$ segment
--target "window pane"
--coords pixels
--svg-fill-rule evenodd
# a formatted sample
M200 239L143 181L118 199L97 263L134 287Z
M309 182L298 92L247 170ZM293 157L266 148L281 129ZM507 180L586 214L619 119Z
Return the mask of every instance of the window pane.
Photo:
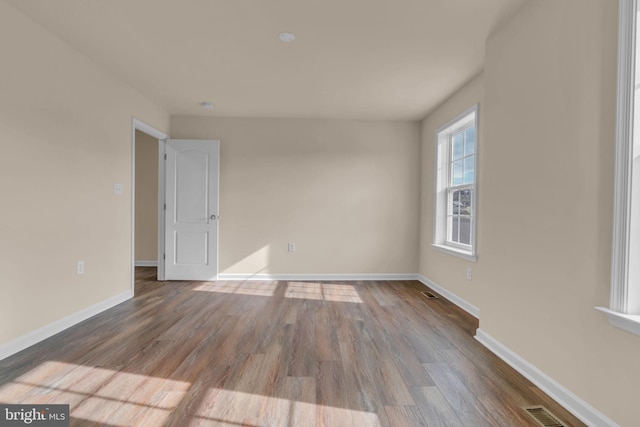
M452 193L450 209L448 210L450 215L455 215L459 214L460 206L460 191L455 191Z
M450 241L454 242L458 242L459 240L459 217L455 216L453 217L452 218L452 233Z
M459 206L459 214L464 215L472 215L472 190L463 190L459 191L460 195Z
M466 157L464 160L464 172L463 183L466 184L472 184L474 181L475 175L474 171L475 163L474 165L475 160L475 156L469 156L471 157Z
M454 135L452 143L453 147L452 148L452 154L453 160L461 159L464 155L464 143L463 132L459 132L458 134Z
M475 126L473 126L465 130L464 156L468 156L474 154L475 148Z
M464 160L462 159L454 162L453 161L452 185L459 185L463 183L463 164Z
M471 219L468 217L460 217L459 226L459 243L464 244L471 245Z

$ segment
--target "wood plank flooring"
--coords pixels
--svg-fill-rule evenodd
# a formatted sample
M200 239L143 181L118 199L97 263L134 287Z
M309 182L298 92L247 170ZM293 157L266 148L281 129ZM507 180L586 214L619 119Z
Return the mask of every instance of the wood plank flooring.
M0 402L36 404L70 403L71 425L130 426L395 426L536 426L520 406L543 404L570 426L584 425L473 339L478 321L443 298L427 299L419 293L426 287L415 281L339 282L156 282L154 268L136 268L136 297L7 359L0 361Z

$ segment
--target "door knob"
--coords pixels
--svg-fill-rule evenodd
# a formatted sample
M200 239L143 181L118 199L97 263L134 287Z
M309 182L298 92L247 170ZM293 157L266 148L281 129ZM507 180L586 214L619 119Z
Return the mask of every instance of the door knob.
M215 214L212 214L210 217L211 220L216 220L217 218Z

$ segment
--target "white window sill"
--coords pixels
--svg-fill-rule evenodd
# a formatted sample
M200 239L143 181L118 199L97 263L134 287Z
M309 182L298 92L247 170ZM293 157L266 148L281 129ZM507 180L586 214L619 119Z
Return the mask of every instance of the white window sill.
M617 312L604 307L595 307L595 309L603 312L607 314L609 321L611 325L636 335L640 335L640 315L630 315L622 313Z
M432 244L431 246L435 249L441 252L450 254L464 259L469 261L476 262L477 260L477 256L467 251L449 246L438 244Z

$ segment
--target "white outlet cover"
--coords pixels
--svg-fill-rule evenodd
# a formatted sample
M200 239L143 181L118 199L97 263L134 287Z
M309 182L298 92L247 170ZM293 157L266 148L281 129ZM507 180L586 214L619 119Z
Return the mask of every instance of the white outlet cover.
M122 184L117 183L115 184L114 185L114 194L117 195L122 195L123 193L122 188Z

